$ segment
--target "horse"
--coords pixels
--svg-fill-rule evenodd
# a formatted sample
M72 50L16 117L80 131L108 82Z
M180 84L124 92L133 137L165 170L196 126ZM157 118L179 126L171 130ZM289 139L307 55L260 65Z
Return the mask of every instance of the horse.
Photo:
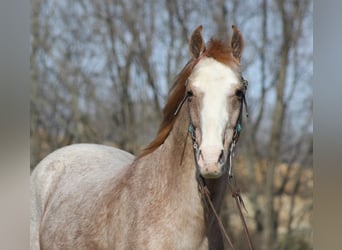
M234 138L239 126L246 87L242 78L240 60L244 45L242 34L236 26L232 26L233 33L228 43L212 37L206 44L202 36L202 24L192 32L189 43L191 57L179 74L169 92L163 111L163 119L155 139L137 156L113 147L91 144L76 144L64 147L50 154L39 163L31 174L31 196L30 249L90 249L94 250L107 249L224 249L224 240L212 211L204 201L199 186L199 182L204 182L210 194L210 199L215 209L219 214L227 186L227 181Z

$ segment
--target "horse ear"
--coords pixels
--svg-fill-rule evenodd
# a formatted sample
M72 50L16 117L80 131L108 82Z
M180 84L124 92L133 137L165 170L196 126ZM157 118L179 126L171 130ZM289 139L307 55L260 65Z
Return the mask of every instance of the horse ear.
M205 44L201 33L202 29L202 25L201 25L197 27L193 32L190 39L190 51L193 57L195 58L199 58L200 55L204 52L205 48Z
M241 57L244 46L244 41L241 33L237 27L238 26L232 25L233 33L230 44L232 51L233 56L240 62Z

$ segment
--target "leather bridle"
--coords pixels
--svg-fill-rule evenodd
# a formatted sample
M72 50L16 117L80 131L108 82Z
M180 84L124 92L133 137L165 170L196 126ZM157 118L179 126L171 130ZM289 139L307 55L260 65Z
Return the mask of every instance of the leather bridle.
M233 176L232 171L232 166L234 154L234 150L237 143L239 139L241 130L242 130L242 123L243 107L245 104L246 117L248 117L247 103L245 97L245 93L247 90L248 85L248 81L246 80L241 76L241 83L242 81L244 87L244 91L240 94L242 99L238 118L235 126L231 144L230 143L229 152L229 169L228 171L230 179ZM199 146L196 136L196 129L194 125L193 124L192 119L190 113L190 108L188 104L188 110L190 122L189 124L188 131L190 133L192 140L192 145L193 147L196 166L197 171L198 169L198 165L197 160L200 153ZM191 92L187 92L185 96L180 103L175 113L175 115L176 115L183 104L190 96L192 96Z

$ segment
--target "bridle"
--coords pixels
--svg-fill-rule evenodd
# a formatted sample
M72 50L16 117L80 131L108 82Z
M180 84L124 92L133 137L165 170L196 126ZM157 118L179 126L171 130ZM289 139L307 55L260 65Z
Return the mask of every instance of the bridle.
M243 110L243 106L245 106L246 117L248 117L248 109L246 100L245 95L246 90L247 92L248 82L249 81L245 80L241 75L241 81L244 87L244 91L241 96L242 100L241 104L238 118L235 126L233 135L232 140L229 151L229 169L228 174L230 179L233 176L232 171L232 166L234 154L234 150L237 143L239 139L242 128L242 120Z
M244 87L244 91L241 96L242 100L240 108L239 114L234 130L233 134L232 141L229 148L229 168L228 172L229 178L233 177L232 170L232 166L234 154L234 150L237 143L239 139L242 128L242 124L243 106L245 106L246 116L247 118L248 116L247 103L245 97L245 93L247 90L248 85L248 81L246 80L241 76L241 81ZM188 104L188 110L190 122L189 124L188 131L190 133L192 140L192 145L193 147L196 166L196 169L198 169L198 164L197 160L200 153L199 149L199 145L197 141L196 134L196 129L194 125L193 124L192 119L190 113L190 108ZM179 112L179 110L185 101L186 100L192 95L188 91L185 96L180 103L176 110L175 115Z
M244 91L241 97L242 98L241 103L239 115L235 126L233 134L231 143L229 147L229 160L228 179L228 183L232 193L232 196L235 200L238 210L240 218L243 224L244 230L246 234L248 241L250 249L253 250L254 248L243 213L242 212L241 205L247 211L240 193L240 190L237 185L235 177L233 175L233 166L234 150L237 143L239 139L242 128L242 124L243 106L245 106L246 116L248 117L247 103L245 97L245 93L247 89L248 85L248 81L241 76L241 81L244 87ZM212 211L215 216L220 228L221 232L233 250L235 249L232 242L225 229L221 220L218 215L214 206L211 200L209 188L206 185L205 179L200 175L199 170L199 166L197 160L200 153L199 146L196 136L196 129L192 121L190 113L190 107L188 103L188 110L190 122L189 123L188 131L191 136L195 162L196 168L196 176L198 183L200 192L204 201L209 205ZM192 95L191 92L187 92L175 111L174 115L177 115L180 109L186 100Z

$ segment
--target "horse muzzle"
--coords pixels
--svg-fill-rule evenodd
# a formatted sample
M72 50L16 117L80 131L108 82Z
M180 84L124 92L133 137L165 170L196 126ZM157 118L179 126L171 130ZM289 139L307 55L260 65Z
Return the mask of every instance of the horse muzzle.
M202 177L208 179L218 178L222 176L225 170L225 164L226 158L224 155L224 150L220 147L210 146L206 146L208 147L203 147L199 149L199 152L197 157L198 169Z

